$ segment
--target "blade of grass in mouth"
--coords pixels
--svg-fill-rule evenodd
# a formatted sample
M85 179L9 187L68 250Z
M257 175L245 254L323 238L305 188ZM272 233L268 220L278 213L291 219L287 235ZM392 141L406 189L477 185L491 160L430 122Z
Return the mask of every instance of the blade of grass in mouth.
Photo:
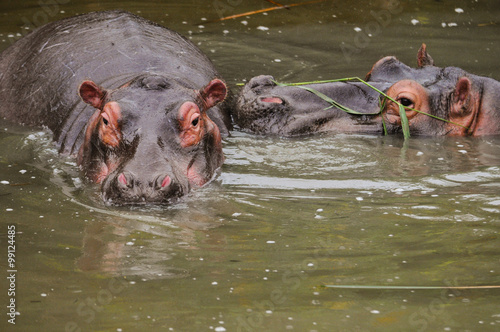
M468 129L468 128L462 125L412 108L406 108L400 103L372 85L358 77L351 77L347 78L328 80L312 81L308 82L292 83L284 83L273 81L277 86L294 86L302 88L312 93L339 109L353 115L375 115L382 114L386 104L386 100L389 100L393 102L398 106L402 129L404 138L406 139L410 138L409 120L406 115L406 110L415 111L438 120L442 121ZM380 104L380 111L376 113L364 113L353 110L337 102L331 98L316 90L310 87L304 87L304 85L309 85L326 83L345 82L349 82L352 81L357 81L362 83L377 92L384 97L384 102ZM388 134L384 118L382 115L382 121L385 135Z

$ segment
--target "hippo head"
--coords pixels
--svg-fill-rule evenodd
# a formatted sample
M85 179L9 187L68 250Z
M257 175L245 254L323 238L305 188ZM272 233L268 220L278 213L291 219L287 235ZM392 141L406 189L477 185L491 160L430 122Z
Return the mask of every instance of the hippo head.
M102 184L102 195L106 203L113 204L168 203L185 194L193 187L202 186L211 179L224 160L219 129L207 115L207 110L225 99L227 86L219 79L214 79L199 91L192 90L173 79L157 75L147 74L136 78L116 90L108 91L91 81L86 81L81 84L79 93L83 101L95 107L96 111L88 123L83 144L79 152L78 161L86 176L95 182Z
M274 134L282 136L291 136L324 132L383 134L384 123L388 133L402 133L399 106L363 83L357 82L343 82L310 84L302 87L277 85L271 76L259 76L250 80L242 90L238 98L235 119L241 128L259 134ZM500 111L497 105L500 98L500 83L488 78L476 76L454 67L441 68L434 66L434 61L427 52L424 43L417 54L418 68L411 68L393 57L386 57L378 61L367 75L366 81L398 102L405 107L411 135L484 135L500 133ZM355 115L344 112L303 87L314 90L359 113Z
M234 114L235 121L243 129L259 134L272 134L282 136L295 136L306 135L321 132L336 132L340 133L353 132L378 133L382 131L382 124L372 112L379 112L372 107L379 103L379 94L362 83L331 83L315 84L306 86L335 99L339 103L363 113L358 116L350 116L337 108L333 108L326 102L314 94L299 87L277 85L272 76L262 75L252 78L243 88L238 98L236 110ZM386 88L389 84L377 84L377 88Z

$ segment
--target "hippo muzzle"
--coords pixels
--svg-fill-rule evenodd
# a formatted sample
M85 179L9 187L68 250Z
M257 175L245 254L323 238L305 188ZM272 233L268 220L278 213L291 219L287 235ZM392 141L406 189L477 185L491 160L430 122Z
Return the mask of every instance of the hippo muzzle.
M185 193L189 191L189 183L186 178L174 171L174 166L167 161L174 153L164 151L151 137L140 138L145 142L141 143L134 149L132 158L129 160L125 160L118 166L116 170L109 174L102 183L101 191L104 201L108 204L121 204L170 203L174 202Z
M142 176L138 176L132 172L126 171L115 174L107 178L102 185L102 196L106 204L135 204L158 203L162 204L173 203L188 190L182 186L178 180L165 173L151 176L149 179Z

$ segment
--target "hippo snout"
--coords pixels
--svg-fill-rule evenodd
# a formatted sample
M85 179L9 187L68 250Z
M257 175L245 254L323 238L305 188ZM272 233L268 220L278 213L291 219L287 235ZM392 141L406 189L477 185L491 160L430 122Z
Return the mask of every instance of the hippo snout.
M238 96L237 105L233 115L237 124L241 127L249 130L257 134L266 132L275 134L279 134L284 127L290 114L288 114L288 102L285 96L282 96L280 87L275 82L274 77L267 75L262 75L253 78L245 85Z
M253 90L258 94L260 93L259 89L267 88L271 88L275 86L276 86L275 80L273 76L267 75L261 75L253 78L249 81L246 87L249 89Z
M140 176L128 171L118 173L103 184L102 191L103 197L106 203L113 204L118 201L120 205L125 204L165 203L170 203L182 195L182 187L176 179L172 176L164 173L151 176Z

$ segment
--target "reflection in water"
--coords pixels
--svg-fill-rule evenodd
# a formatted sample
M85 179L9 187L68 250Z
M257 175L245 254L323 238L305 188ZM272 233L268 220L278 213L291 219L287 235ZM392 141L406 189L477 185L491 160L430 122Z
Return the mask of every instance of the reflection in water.
M199 250L196 237L221 224L215 221L218 216L202 213L196 205L191 208L186 207L167 212L168 217L159 215L158 207L144 208L140 211L108 211L89 207L101 215L100 219L86 225L83 234L82 256L77 260L77 267L83 271L95 272L112 276L122 276L135 277L144 280L178 278L189 276L188 270L176 268L169 261L178 254L174 250Z

